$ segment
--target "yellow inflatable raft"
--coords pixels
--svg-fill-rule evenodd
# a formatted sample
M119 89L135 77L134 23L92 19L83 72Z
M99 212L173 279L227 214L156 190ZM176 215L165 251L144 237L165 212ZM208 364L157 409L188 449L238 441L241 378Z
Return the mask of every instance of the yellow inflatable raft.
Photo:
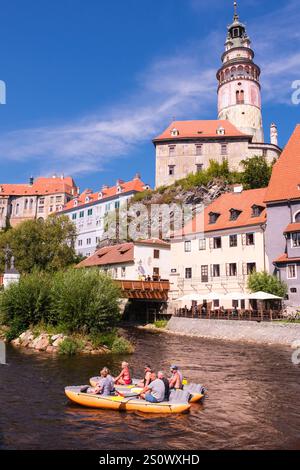
M135 387L137 386L133 384L134 385L119 385L115 387L117 391L123 392L124 391L130 391L134 394L139 394L142 390L142 388ZM195 403L200 401L204 398L205 394L200 392L192 391L190 391L190 397L189 402L191 403ZM93 377L90 379L90 383L92 387L95 387L99 379L99 377ZM189 391L188 389L189 385L185 385L182 389Z
M83 386L70 386L65 388L65 395L73 402L83 406L94 408L108 409L122 411L138 411L146 413L182 413L187 412L190 408L190 403L173 403L167 402L155 403L150 403L135 397L107 396L95 395L81 392Z

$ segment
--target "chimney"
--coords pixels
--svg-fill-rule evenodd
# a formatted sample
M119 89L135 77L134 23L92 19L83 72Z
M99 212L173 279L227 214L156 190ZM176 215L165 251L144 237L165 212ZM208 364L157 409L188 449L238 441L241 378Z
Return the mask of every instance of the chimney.
M102 186L102 190L104 190L108 189L108 185L103 184Z
M32 175L29 179L29 185L32 186L34 182L34 178Z
M243 191L243 185L241 184L239 185L235 185L233 188L233 192L239 194L237 193L242 193Z
M271 144L278 146L278 132L277 125L274 123L272 123L270 127L270 138Z
M139 179L140 181L141 177L140 173L137 172L134 177L134 179Z

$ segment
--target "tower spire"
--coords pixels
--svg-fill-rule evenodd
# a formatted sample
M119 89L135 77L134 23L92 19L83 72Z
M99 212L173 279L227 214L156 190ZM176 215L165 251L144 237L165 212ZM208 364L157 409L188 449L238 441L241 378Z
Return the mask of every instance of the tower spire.
M238 9L238 5L236 0L234 3L234 21L238 21L239 20Z

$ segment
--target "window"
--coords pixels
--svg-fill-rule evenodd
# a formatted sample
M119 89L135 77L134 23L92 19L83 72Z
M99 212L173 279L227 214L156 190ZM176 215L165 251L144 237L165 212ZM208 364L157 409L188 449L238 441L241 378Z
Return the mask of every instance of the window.
M160 257L160 250L156 249L154 249L154 251L153 255L154 259L159 259Z
M201 144L197 144L196 147L196 156L202 156L203 152L203 145Z
M292 247L295 248L300 246L300 232L298 233L292 233L292 239L291 237L292 243Z
M191 279L192 277L192 268L185 268L185 278L187 279Z
M201 282L208 282L208 265L202 265L201 268Z
M287 266L287 278L290 279L296 279L297 277L297 269L295 264L291 264Z
M220 277L220 266L219 264L216 264L212 265L212 277Z
M185 252L191 252L191 241L185 241L184 248Z
M299 212L295 215L294 220L297 224L298 223L300 222L300 212Z
M252 208L252 212L251 216L254 217L259 217L264 209L263 207L255 205L253 205Z
M201 251L206 250L206 240L205 238L201 238L200 240L199 238L199 250Z
M39 206L38 209L38 213L43 213L44 211L44 206Z
M79 214L79 218L83 218L84 216L84 211L80 211Z
M215 213L211 212L209 215L209 224L215 224L217 221L220 215L219 213Z
M26 198L25 203L24 209L27 210L28 208L28 198L27 200Z
M126 277L126 267L121 267L121 277L124 278Z
M88 209L87 215L90 216L92 216L93 212L93 209Z
M51 206L50 205L49 210L50 213L53 212L53 206Z
M105 206L105 210L106 212L110 211L111 207L111 204L109 203L108 202Z
M196 172L198 173L203 171L203 164L201 163L197 164L196 165Z
M86 243L87 245L91 245L91 238L87 238Z
M54 196L51 196L50 199L50 203L52 203L53 205L54 201Z
M247 246L251 246L255 245L254 233L247 233L246 236L246 244Z
M56 203L62 202L62 196L56 196Z
M227 275L230 276L234 277L237 276L237 264L235 263L229 263L227 266Z
M215 308L219 308L220 306L220 301L218 300L213 300L213 307Z
M76 220L77 218L77 213L73 213L72 216L72 220Z
M170 145L169 148L169 156L171 157L175 156L176 152L175 153L176 147L175 145Z
M45 203L45 198L44 197L39 199L39 203L40 205L44 205Z
M113 273L112 273L114 278L117 278L118 276L118 268L114 267L116 268L113 268Z
M232 247L237 247L238 243L237 242L237 236L236 234L234 235L230 235L229 238L229 246Z
M174 176L175 174L175 165L169 165L169 176Z
M247 263L247 275L249 275L253 273L254 272L256 272L256 263Z
M82 246L83 243L82 240L78 240L78 246Z
M238 219L238 218L241 213L242 212L236 209L231 209L230 212L230 221L234 221Z
M221 155L227 155L228 151L227 153L227 145L226 143L222 143L221 146Z
M120 207L120 201L116 201L115 204L115 209L119 209Z
M236 103L239 104L244 104L245 101L244 96L244 90L237 90L236 93Z
M19 203L17 203L16 206L15 210L15 214L18 215L19 213Z
M214 237L213 242L213 247L214 249L218 249L222 248L222 241L221 237Z

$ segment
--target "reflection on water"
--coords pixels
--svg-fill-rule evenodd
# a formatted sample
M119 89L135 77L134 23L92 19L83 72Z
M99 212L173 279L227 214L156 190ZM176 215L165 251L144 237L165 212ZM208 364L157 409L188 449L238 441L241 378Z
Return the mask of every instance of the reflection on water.
M188 415L147 415L136 412L119 413L106 410L94 410L72 405L64 396L64 386L84 384L106 364L117 374L121 358L115 356L93 357L53 357L28 351L22 352L8 348L8 366L0 366L0 449L130 449L137 448L160 449L205 449L228 448L241 449L300 448L300 367L292 364L290 349L229 344L208 340L194 339L143 332L134 330L129 333L136 345L136 352L128 358L133 367L135 377L142 374L144 363L149 362L155 368L168 369L171 363L178 363L189 381L202 382L208 389L208 396L202 405L195 404Z

